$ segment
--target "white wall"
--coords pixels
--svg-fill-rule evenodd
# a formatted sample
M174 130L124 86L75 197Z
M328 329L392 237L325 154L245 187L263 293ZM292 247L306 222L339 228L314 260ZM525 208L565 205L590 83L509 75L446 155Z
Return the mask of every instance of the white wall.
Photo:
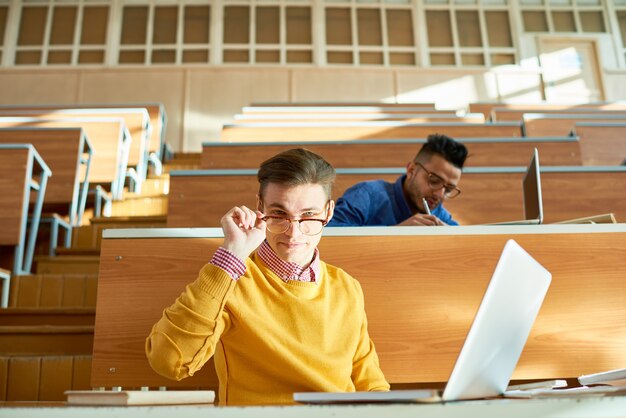
M332 68L300 67L188 67L154 67L79 69L20 69L0 70L0 105L20 104L123 103L160 102L164 104L168 117L166 139L175 151L200 152L202 141L219 141L221 125L232 120L232 115L251 102L276 101L370 101L401 102L435 102L440 109L465 109L469 103L482 101L533 102L541 100L540 72L538 68L502 67L489 70L448 69ZM626 98L626 71L604 70L606 100L612 101Z

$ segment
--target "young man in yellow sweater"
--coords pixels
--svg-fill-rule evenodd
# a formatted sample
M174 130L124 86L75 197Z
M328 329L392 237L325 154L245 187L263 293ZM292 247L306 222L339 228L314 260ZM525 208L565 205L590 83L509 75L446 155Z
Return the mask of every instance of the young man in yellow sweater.
M279 154L262 163L257 175L260 184L256 211L244 206L233 208L220 219L225 239L210 261L155 325L146 341L146 353L153 370L176 381L192 375L213 356L219 381L219 404L231 405L291 403L293 391L384 391L390 388L380 368L374 345L368 334L363 294L359 283L344 271L321 261L317 248L323 228L332 216L335 207L330 195L336 171L321 157L304 149L294 149Z

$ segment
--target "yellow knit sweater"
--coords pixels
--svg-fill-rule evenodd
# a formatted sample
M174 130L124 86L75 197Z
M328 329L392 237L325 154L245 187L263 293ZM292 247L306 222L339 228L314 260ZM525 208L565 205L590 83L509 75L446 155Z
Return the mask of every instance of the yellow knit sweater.
M254 254L246 261L247 271L238 281L233 281L225 271L210 264L203 267L197 280L190 284L171 307L165 309L162 317L154 326L146 342L146 354L154 370L164 376L177 380L193 375L213 356L220 385L219 395L220 403L234 405L292 403L292 393L300 391L355 391L388 390L389 386L382 373L374 346L368 335L362 290L358 282L342 270L322 262L318 283L290 281L284 283Z

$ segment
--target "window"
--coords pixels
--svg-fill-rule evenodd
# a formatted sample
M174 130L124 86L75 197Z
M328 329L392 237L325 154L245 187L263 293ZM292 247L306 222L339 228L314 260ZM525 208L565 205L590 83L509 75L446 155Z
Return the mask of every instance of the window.
M425 13L428 41L428 54L431 66L486 66L516 64L516 55L509 20L509 14L507 2L499 0L455 0L451 2L444 0L426 0Z
M326 62L331 65L337 64L370 65L385 66L389 65L412 66L416 65L417 46L415 42L413 10L407 1L398 0L380 4L375 0L359 0L355 1L328 2L325 6Z
M197 1L175 2L168 2L153 0L143 4L128 4L123 7L118 62L122 64L169 64L192 63L210 63L210 35L211 7L204 2Z
M545 0L545 4L543 0L519 0L521 5L523 24L525 32L570 33L606 33L605 17L604 8L601 0Z
M268 1L251 5L224 5L223 50L222 62L227 63L290 64L308 64L313 63L313 52L312 11L311 6L294 1L280 1L272 2Z
M15 65L61 65L84 64L104 64L105 58L109 10L109 6L104 2L84 0L68 0L64 2L47 0L24 3L21 9L15 57ZM2 9L0 5L0 22L7 19L2 17Z

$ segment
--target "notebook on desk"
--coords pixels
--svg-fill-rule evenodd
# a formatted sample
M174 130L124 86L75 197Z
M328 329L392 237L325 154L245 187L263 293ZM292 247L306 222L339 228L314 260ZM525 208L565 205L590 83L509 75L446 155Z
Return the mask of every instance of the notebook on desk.
M505 245L448 381L443 392L428 389L410 390L394 390L387 392L302 392L294 393L294 401L306 403L377 402L435 402L485 398L501 395L506 389L547 291L551 280L551 274L513 240L509 240Z
M524 213L525 219L521 220L493 223L487 225L534 225L543 223L543 208L541 188L541 182L539 158L537 148L535 148L530 162L528 166L522 182Z

